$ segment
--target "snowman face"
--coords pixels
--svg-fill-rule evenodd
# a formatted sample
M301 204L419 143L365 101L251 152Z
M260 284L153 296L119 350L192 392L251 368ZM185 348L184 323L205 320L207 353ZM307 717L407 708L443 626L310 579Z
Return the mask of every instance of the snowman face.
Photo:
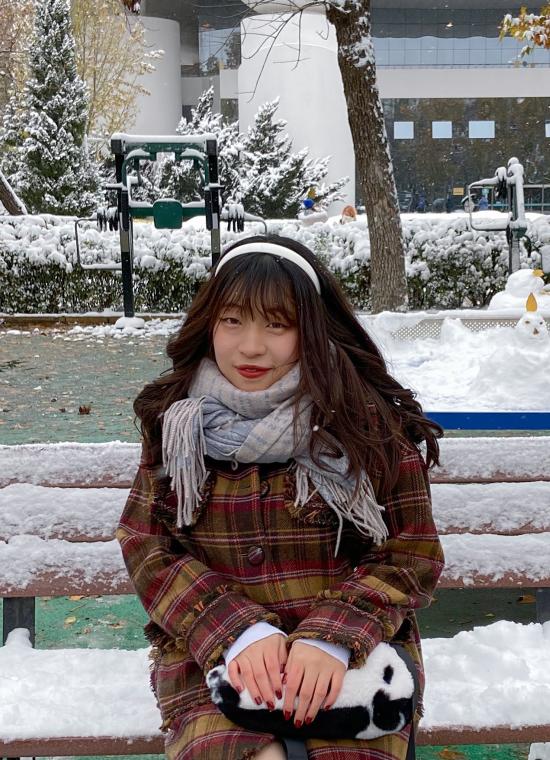
M537 312L526 312L517 324L516 329L524 338L535 340L547 340L549 336L546 323L543 317Z

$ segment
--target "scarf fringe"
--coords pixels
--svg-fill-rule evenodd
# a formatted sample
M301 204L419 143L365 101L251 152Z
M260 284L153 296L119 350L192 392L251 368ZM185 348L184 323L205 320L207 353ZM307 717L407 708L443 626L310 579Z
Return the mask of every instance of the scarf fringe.
M382 517L383 508L377 502L370 478L364 473L358 495L355 499L351 498L348 491L341 485L321 474L310 470L302 464L298 464L296 468L296 495L295 506L301 506L306 504L313 494L319 491L329 507L335 512L339 523L335 552L335 558L338 553L340 544L344 518L353 524L361 535L371 538L379 546L388 536L388 531ZM316 489L308 496L308 478L314 483Z
M252 394L236 389L221 373L214 361L204 358L196 374L187 398L173 403L163 414L162 455L165 471L177 496L177 527L191 526L208 476L204 459L207 454L214 458L236 462L276 462L293 458L296 463L296 506L304 506L317 492L339 519L335 557L338 552L345 519L352 523L360 534L380 544L389 536L367 472L362 472L358 493L354 495L355 482L347 474L348 459L330 460L331 472L312 462L309 450L312 400L303 399L299 410L300 436L295 435L293 401L301 379L298 364L262 394ZM309 494L309 481L314 485L313 493Z
M206 442L203 426L203 405L205 396L195 398L190 398L173 403L163 415L162 456L166 473L171 479L172 487L176 492L178 504L177 513L177 526L180 530L185 525L191 525L193 513L199 501L200 493L205 483L207 476L204 458L207 452Z

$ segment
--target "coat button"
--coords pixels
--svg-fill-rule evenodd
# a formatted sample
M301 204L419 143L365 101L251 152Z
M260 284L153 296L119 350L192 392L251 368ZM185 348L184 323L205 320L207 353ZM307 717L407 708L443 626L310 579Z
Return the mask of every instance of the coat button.
M262 564L265 558L265 553L261 546L255 546L250 548L247 555L249 563L254 566Z
M263 499L264 498L269 494L270 490L270 485L269 481L263 480L260 483L260 495Z

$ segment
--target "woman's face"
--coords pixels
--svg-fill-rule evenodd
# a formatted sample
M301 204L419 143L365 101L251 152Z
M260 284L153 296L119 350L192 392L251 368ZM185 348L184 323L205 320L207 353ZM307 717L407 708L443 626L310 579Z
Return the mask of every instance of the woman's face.
M296 326L285 321L284 317L272 315L266 318L258 312L254 312L252 317L248 316L237 306L226 306L222 311L214 329L213 346L216 362L222 374L237 388L244 391L254 391L265 390L286 374L298 360L298 331Z

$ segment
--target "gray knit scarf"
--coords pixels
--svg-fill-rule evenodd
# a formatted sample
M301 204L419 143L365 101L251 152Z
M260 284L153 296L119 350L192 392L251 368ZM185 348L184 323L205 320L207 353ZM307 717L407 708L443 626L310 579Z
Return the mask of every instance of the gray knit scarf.
M352 499L356 482L352 476L346 477L348 457L334 459L319 451L319 459L325 468L319 468L311 459L309 453L312 399L306 396L300 400L297 442L293 433L293 406L300 379L299 363L265 391L241 391L226 379L212 360L204 358L195 374L186 399L174 403L164 412L162 442L163 464L178 498L177 526L191 525L193 513L198 505L199 495L207 477L204 456L236 463L260 463L285 462L292 458L296 461L296 506L302 506L317 491L337 516L339 523L335 557L339 548L344 518L353 523L360 533L380 545L387 537L387 530L368 475L363 472L357 497ZM308 498L308 477L316 488Z

